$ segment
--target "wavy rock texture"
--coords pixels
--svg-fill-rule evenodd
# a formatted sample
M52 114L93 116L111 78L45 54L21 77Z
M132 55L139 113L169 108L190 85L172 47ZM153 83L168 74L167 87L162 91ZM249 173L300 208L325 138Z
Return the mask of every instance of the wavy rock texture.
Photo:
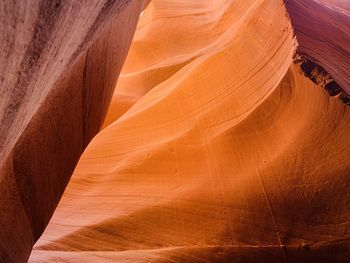
M143 1L106 1L102 0L90 1L38 1L1 1L0 6L0 62L1 82L0 95L0 227L0 262L26 262L29 257L32 247L44 230L63 192L83 150L92 138L100 129L116 84L117 78L129 48L142 6Z
M213 0L204 1L154 0L143 13L120 78L103 129L90 144L82 156L51 222L32 252L30 262L346 262L350 256L350 229L349 166L350 143L347 132L350 128L350 112L348 107L300 74L298 66L291 63L295 45L291 25L282 0L247 0L243 1Z
M293 27L299 43L298 51L306 57L324 68L336 81L349 96L350 94L350 74L349 76L350 67L350 2L346 0L285 0L286 6L290 15Z

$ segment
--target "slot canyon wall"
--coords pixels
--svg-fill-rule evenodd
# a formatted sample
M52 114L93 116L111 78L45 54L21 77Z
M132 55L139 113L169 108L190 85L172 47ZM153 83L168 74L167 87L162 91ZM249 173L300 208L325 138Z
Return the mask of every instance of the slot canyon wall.
M34 244L44 230L67 184L81 153L92 138L100 129L109 104L120 71L128 50L144 2L138 0L130 1L106 1L102 0L90 1L36 1L1 1L0 6L0 26L1 30L0 43L1 98L0 105L0 262L26 262Z
M296 51L326 69L345 92L349 94L349 5L346 1L324 0L236 0L192 0L112 1L97 0L93 1L13 1L0 4L0 26L4 33L0 38L1 54L1 74L0 128L0 262L81 262L301 262L346 262L350 256L350 161L350 143L347 132L350 128L350 108L306 77L299 64L292 61Z
M292 24L299 43L298 51L309 59L321 66L331 75L347 94L350 95L350 74L349 76L350 65L350 2L346 0L313 0L309 1L301 0L285 0L286 6L290 15Z

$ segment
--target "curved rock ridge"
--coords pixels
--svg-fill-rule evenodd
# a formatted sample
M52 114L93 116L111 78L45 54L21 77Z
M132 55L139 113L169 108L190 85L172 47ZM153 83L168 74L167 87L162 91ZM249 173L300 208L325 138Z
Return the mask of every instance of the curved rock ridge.
M153 0L141 16L134 39L117 85L103 129L88 146L80 160L50 223L31 253L30 262L290 262L347 262L350 250L349 177L350 167L347 157L350 153L350 143L347 132L350 127L350 112L348 107L306 78L292 61L296 46L291 25L282 0L249 0L243 1L213 0L203 1Z
M53 213L81 154L91 139L100 129L114 90L118 76L130 45L143 4L141 0L97 0L87 1L36 0L32 1L1 1L0 6L0 75L0 227L0 262L11 263L27 262L35 241L40 237Z

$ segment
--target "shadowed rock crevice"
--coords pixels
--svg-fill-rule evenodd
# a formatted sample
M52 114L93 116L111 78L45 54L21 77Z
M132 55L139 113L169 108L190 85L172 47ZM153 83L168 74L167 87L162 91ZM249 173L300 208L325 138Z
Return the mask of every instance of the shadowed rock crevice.
M350 95L350 29L350 3L347 1L323 0L283 0L288 11L294 31L298 41L298 53L303 55L308 61L312 61L329 73L335 81L342 89L346 94ZM344 101L348 102L345 97Z
M326 70L312 61L304 57L303 55L296 52L294 55L294 64L298 64L303 74L308 78L314 83L319 86L325 89L330 96L335 96L339 98L343 103L349 106L350 104L350 97L346 93L337 83L332 77Z

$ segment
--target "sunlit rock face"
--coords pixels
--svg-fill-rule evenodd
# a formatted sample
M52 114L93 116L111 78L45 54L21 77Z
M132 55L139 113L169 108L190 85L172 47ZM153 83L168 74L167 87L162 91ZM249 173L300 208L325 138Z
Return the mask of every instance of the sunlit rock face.
M348 93L349 69L349 3L338 0L151 0L89 1L10 1L0 4L0 26L4 37L0 38L1 62L0 136L0 262L28 262L153 262L237 262L252 263L347 262L350 257L350 142L348 134L350 127L350 107L310 79L295 50L316 67L326 70L325 76L334 79L344 91Z
M350 109L336 97L332 97L302 74L298 64L292 64L292 58L297 44L293 36L293 29L282 1L259 0L235 1L222 0L198 1L154 0L143 13L116 88L103 129L90 144L82 156L51 222L32 252L30 262L174 262L344 262L349 259L349 201L350 143L347 132L350 127Z

